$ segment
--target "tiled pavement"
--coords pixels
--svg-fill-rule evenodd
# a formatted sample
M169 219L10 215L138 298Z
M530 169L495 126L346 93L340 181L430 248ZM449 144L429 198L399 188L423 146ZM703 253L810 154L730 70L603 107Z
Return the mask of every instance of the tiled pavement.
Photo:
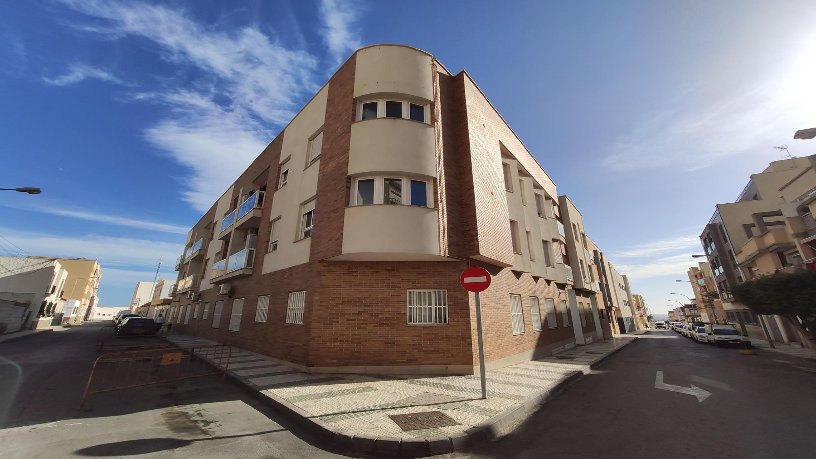
M756 348L797 357L816 360L816 354L810 349L804 348L797 344L774 343L775 348L771 348L767 341L755 338L751 338L751 342Z
M491 420L513 412L533 400L541 398L577 372L588 373L591 365L633 341L635 337L626 336L573 348L549 358L526 362L487 372L488 397L482 401L479 376L392 376L306 373L259 354L233 347L228 369L232 376L271 399L296 408L295 413L317 421L328 430L351 436L398 439L417 439L458 436L475 426L490 424ZM389 416L430 411L440 411L454 420L457 425L403 431ZM219 344L209 340L172 333L167 339L182 347ZM209 361L223 368L226 358L220 355Z

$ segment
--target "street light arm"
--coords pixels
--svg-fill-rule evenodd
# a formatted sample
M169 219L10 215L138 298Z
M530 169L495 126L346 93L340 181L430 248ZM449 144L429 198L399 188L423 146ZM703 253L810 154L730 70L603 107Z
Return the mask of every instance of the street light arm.
M15 188L0 188L0 191L12 191L21 192L29 194L39 194L43 191L39 188L35 187L19 187Z

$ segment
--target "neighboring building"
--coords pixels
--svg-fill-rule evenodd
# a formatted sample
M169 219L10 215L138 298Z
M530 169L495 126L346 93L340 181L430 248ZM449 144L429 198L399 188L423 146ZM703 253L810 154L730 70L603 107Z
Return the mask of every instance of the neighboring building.
M494 368L546 355L601 337L594 273L586 269L592 261L580 214L565 197L559 199L556 186L465 71L453 75L430 54L406 46L378 45L356 51L189 231L183 256L179 259L176 291L168 318L177 330L258 351L314 372L472 373L478 364L473 297L459 286L459 275L467 266L483 266L493 274L492 286L481 295L487 367Z
M598 306L599 320L596 325L600 326L603 339L610 339L617 330L616 319L615 306L610 296L606 271L604 268L605 263L605 257L603 252L594 242L591 238L587 237L588 246L593 260L590 265L591 275L593 279L597 279L597 286L598 290L595 294L595 301Z
M731 286L760 276L782 271L805 269L816 260L816 220L812 217L816 206L816 155L774 161L761 173L751 175L750 180L735 202L717 205L715 213L700 237L707 256L727 320L740 324L744 331L754 336L767 338L758 321L762 319L742 305L734 302L730 292ZM765 327L774 339L789 342L796 329L782 317L772 316L765 320Z
M697 267L691 267L687 272L695 298L695 302L698 306L702 321L709 323L725 323L727 319L721 300L718 298L707 299L705 294L717 293L717 287L710 266L708 262L700 262Z
M160 279L153 286L152 291L149 295L146 301L141 304L137 310L140 315L151 318L155 318L160 316L164 317L172 302L174 296L177 290L177 283L170 280ZM137 284L137 289L140 287Z
M149 303L152 299L155 285L154 282L141 281L136 284L130 303L130 311L136 311L141 306L146 303Z
M60 323L63 305L62 295L68 273L58 259L44 257L30 256L28 257L0 257L0 318L0 334L47 326Z
M645 301L642 295L636 294L632 294L633 308L635 319L638 329L644 329L649 327L648 312Z
M132 310L127 307L123 307L109 306L105 307L101 306L98 306L93 309L89 320L96 321L104 321L111 320L117 316L120 311L128 312Z
M57 259L68 272L68 276L65 283L64 298L69 299L78 300L79 302L76 312L70 320L70 323L77 324L89 318L93 308L98 301L98 291L101 278L101 268L97 260L80 258L73 258L69 259L62 258Z

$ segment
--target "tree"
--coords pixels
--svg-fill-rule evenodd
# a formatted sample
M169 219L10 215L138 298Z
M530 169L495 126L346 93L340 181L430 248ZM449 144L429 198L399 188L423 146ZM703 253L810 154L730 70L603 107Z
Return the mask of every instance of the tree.
M793 273L780 272L775 274L757 278L732 287L732 293L735 300L743 304L757 314L770 315L778 315L786 317L811 341L811 348L816 340L816 271L807 270Z

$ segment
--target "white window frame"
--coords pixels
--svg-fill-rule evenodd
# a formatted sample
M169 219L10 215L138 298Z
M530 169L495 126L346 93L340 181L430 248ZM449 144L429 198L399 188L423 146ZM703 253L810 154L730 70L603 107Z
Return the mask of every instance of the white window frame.
M568 304L566 300L561 299L559 305L561 308L562 318L562 322L563 326L571 326L570 319L570 313Z
M399 102L402 104L401 111L401 118L390 118L393 119L402 119L417 122L421 122L424 124L430 124L430 104L424 102L393 98L382 98L380 99L362 99L357 101L357 112L355 117L355 121L369 121L362 119L363 113L363 104L372 103L372 102L377 104L377 114L375 119L380 119L385 118L386 108L386 101ZM423 107L423 115L424 121L412 120L410 116L410 104L418 105Z
M240 326L245 298L237 298L233 300L230 316L230 319L228 327L228 331L232 332L236 332L240 330Z
M538 297L533 296L529 297L530 305L531 317L533 330L538 332L542 331L542 324L540 308L540 303Z
M555 329L558 327L557 316L554 299L550 298L545 298L545 310L546 310L548 329Z
M202 314L202 320L207 320L209 316L209 302L205 302L204 304L204 308Z
M315 223L315 199L311 199L300 206L300 217L298 227L298 240L310 238L313 234ZM312 213L310 225L306 227L306 215L311 212ZM308 235L305 234L309 231Z
M524 334L525 332L521 295L515 294L510 294L510 308L511 316L512 334L515 336Z
M213 313L212 328L220 328L220 322L222 313L223 305L223 300L217 300L214 305Z
M383 186L381 190L381 199L383 204L390 205L404 205L406 201L405 200L405 194L404 190L405 186L405 179L401 177L385 176L382 179ZM386 180L398 182L400 187L400 201L394 203L390 202L386 202L386 188L384 184Z
M405 205L417 207L424 207L411 204L411 181L423 182L425 185L426 201L427 205L423 208L433 208L433 188L432 181L425 178L417 177L404 177L387 175L389 176L365 176L355 177L352 181L352 187L349 199L349 206L378 205ZM401 180L402 196L402 200L400 204L385 204L385 188L384 183L385 179L397 179ZM374 195L372 204L366 204L358 202L358 191L359 181L374 180Z
M270 222L269 241L267 249L267 253L269 253L277 251L279 243L279 238L276 231L278 224L281 220L281 216L278 216Z
M290 292L288 298L285 323L292 325L303 325L304 321L305 307L305 300L306 290L300 291Z
M448 301L447 290L443 289L408 289L406 293L406 323L410 326L433 326L448 325Z
M256 323L263 323L268 321L268 309L269 305L270 295L258 295L257 302L255 320Z
M307 160L306 167L312 164L320 158L322 149L323 137L323 129L321 126L321 129L311 137L308 141ZM320 139L319 144L319 148L315 149L316 143L318 137Z
M291 158L288 158L279 165L279 174L278 178L277 189L283 188L288 182L288 177L290 169L289 162Z

